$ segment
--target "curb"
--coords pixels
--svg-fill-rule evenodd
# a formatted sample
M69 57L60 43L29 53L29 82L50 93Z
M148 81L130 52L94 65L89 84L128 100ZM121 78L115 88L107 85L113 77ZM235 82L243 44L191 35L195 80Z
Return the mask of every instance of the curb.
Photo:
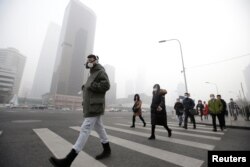
M244 126L240 126L230 125L226 125L227 128L240 129L250 130L250 127ZM195 123L198 124L211 126L213 125L209 123Z

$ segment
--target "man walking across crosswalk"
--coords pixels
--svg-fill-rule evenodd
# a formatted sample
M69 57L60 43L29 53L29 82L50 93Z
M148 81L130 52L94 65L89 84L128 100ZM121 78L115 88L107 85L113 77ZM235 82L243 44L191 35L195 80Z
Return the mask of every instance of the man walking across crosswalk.
M221 121L223 129L227 128L226 127L225 121L225 117L227 114L227 105L224 99L221 98L221 95L217 95L217 99L220 100L223 106L222 109L220 116Z
M215 98L214 94L210 94L210 99L208 103L209 111L209 112L211 115L212 116L213 130L214 131L216 132L217 130L216 121L216 117L218 117L220 127L223 132L223 125L222 120L220 115L223 109L223 105L221 101L219 99L215 99Z
M185 97L183 101L184 111L185 118L184 119L184 124L183 128L188 129L188 125L187 127L188 122L188 118L189 116L193 124L193 129L196 129L196 123L194 115L194 114L190 111L194 109L195 104L193 100L193 99L190 98L190 95L187 91L184 95Z
M110 87L110 84L108 76L103 66L98 63L98 57L92 54L87 57L88 59L86 66L87 69L90 69L90 75L86 83L82 86L83 96L83 111L85 119L82 124L79 136L77 140L69 154L63 159L59 159L52 157L49 159L52 164L57 167L69 167L74 160L78 154L83 148L89 136L92 129L95 128L95 130L98 134L101 140L102 145L104 150L101 154L96 156L96 159L102 159L110 156L111 152L107 135L102 122L102 117L100 117L104 114L105 104L105 97L106 91L108 91Z

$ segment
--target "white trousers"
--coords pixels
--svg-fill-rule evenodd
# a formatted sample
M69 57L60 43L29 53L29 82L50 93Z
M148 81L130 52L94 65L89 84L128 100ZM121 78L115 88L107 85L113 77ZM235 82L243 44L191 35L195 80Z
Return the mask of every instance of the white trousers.
M78 138L76 142L73 147L74 151L75 149L78 154L82 149L83 149L91 132L92 129L94 128L96 132L97 132L102 143L104 144L108 142L107 134L105 130L103 125L101 116L96 116L98 117L89 117L85 118L81 126L80 133Z

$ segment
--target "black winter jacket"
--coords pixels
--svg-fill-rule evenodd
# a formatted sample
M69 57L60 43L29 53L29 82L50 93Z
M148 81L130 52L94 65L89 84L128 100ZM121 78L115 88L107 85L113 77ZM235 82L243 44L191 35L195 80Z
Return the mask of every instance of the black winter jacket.
M174 106L174 108L176 111L176 115L183 115L184 106L183 105L181 102L176 102Z
M185 111L189 111L189 110L194 108L195 104L193 100L190 98L185 98L183 101L184 109Z

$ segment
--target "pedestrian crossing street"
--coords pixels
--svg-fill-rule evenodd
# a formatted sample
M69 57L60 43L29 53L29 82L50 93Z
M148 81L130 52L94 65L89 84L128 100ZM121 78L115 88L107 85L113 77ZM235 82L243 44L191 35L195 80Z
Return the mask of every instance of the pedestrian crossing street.
M126 138L118 135L121 133L132 138L137 137L144 139L147 141L151 130L150 126L144 127L140 124L136 123L136 128L130 128L131 122L124 123L114 123L105 125L108 135L109 140L111 144L111 150L112 148L112 144L118 145L120 147L131 150L140 154L146 155L152 158L158 159L174 166L193 167L197 167L204 166L207 156L207 151L214 150L216 145L221 139L226 132L212 132L212 127L207 126L203 125L197 125L197 129L191 129L191 127L187 130L180 127L174 123L168 123L169 127L173 130L171 138L167 137L166 130L160 126L156 126L156 140L151 142L162 142L167 144L171 144L171 146L176 146L176 148L183 147L192 150L192 154L190 155L185 154L181 154L180 151L175 151L166 149L166 147L161 148L146 144L140 140L139 141ZM57 157L61 158L65 156L69 151L74 143L69 142L58 134L47 128L32 129L36 134L43 142L48 149ZM79 167L85 164L84 166L89 166L100 167L109 166L101 161L98 161L88 154L82 150L72 165L74 167ZM72 126L67 127L78 134L80 130L80 126ZM93 130L90 135L95 138L98 138L98 134ZM192 155L200 153L201 152L197 150L202 150L205 155L198 155L194 157ZM112 154L116 154L113 151ZM198 157L204 157L202 158L196 158ZM0 130L0 135L2 133ZM112 155L110 158L112 159Z
M69 151L72 147L72 144L67 141L55 133L50 130L46 128L42 128L40 129L33 129L35 133L39 136L48 148L55 156L59 158L63 158ZM101 167L105 167L105 165L96 160L92 157L85 153L86 152L81 151L75 160L71 165L75 167L82 166L82 164L90 164L86 166Z

